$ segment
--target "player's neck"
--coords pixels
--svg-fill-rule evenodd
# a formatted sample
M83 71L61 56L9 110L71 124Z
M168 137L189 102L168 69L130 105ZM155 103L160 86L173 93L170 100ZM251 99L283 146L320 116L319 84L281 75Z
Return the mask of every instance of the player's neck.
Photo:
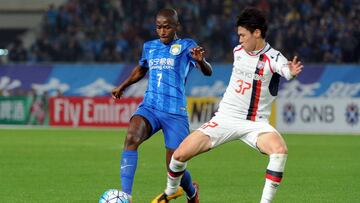
M178 35L177 37L176 33L173 39L173 41L177 40L178 39Z
M167 44L166 45L170 44L179 38L178 37L176 34L175 34L173 38L170 42L166 43L163 42L163 44Z
M255 55L257 55L259 53L265 48L266 44L265 40L262 39L262 40L257 43L255 47L254 51L251 51L250 54Z
M256 45L255 50L252 52L258 52L265 48L266 43L264 39L262 39L258 41Z

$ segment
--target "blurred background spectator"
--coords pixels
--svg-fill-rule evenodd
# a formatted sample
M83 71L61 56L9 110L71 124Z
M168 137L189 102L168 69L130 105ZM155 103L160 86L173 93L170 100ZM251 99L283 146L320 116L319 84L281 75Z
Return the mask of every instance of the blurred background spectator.
M14 61L20 62L24 62L28 60L28 56L27 51L24 47L21 39L16 39L13 43L9 51L9 60Z
M210 61L217 62L232 62L232 48L239 43L235 27L236 17L245 6L255 6L265 11L268 17L270 27L267 38L274 48L281 50L287 57L291 58L295 55L299 55L302 61L308 63L360 63L360 1L348 0L290 0L286 1L276 0L186 0L180 1L172 0L69 0L67 2L57 7L51 4L44 14L40 31L36 39L29 48L25 49L20 39L13 42L9 51L9 61L14 62L28 61L33 62L136 62L140 56L143 42L156 38L154 22L155 16L158 10L165 7L173 7L179 12L182 29L179 34L181 38L190 37L196 39L199 45L205 47Z

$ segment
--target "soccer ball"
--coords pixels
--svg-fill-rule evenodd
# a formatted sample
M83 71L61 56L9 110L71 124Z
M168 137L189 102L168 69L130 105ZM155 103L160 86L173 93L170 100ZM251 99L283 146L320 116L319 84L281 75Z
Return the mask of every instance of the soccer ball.
M109 191L104 192L100 198L99 203L130 203L130 196L124 192L123 192L119 190L113 189L107 190Z

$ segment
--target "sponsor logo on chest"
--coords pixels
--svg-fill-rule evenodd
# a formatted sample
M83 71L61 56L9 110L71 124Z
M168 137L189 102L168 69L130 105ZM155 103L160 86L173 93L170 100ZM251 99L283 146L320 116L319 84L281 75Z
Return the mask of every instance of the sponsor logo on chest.
M170 48L170 54L175 55L179 55L181 52L182 46L179 44L173 44Z

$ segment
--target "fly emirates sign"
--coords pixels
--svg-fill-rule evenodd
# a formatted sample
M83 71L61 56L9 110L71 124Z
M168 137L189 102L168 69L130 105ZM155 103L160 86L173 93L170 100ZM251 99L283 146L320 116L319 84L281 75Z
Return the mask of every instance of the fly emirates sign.
M71 126L75 127L80 126L89 126L124 127L128 126L130 118L135 111L142 100L142 98L125 98L115 101L113 99L106 97L85 98L83 97L57 97L50 99L49 109L50 117L50 125L55 126Z

